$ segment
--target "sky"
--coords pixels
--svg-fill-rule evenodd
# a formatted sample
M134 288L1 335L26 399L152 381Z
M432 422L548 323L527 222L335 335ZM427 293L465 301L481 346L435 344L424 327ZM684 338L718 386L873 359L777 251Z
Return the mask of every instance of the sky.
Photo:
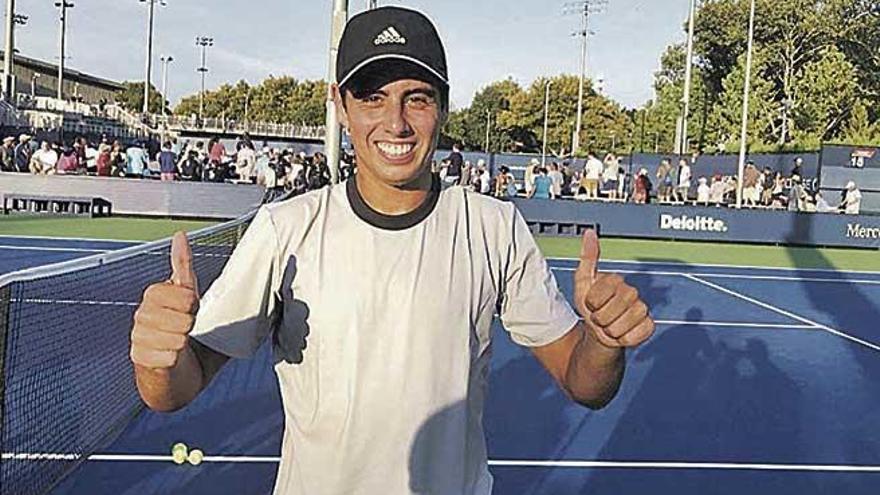
M243 79L254 85L271 75L323 80L327 73L332 0L165 0L167 5L155 5L152 82L161 89L161 55L173 56L168 73L168 96L172 103L199 90L200 51L195 44L195 36L211 36L216 41L207 51L207 89ZM511 77L525 87L541 75L578 74L580 59L580 39L571 34L580 29L580 16L565 14L566 0L380 0L378 4L407 6L425 12L434 21L446 46L453 108L467 107L476 91L492 82ZM661 54L669 44L686 40L684 29L689 0L609 0L603 10L591 16L588 63L589 77L603 77L605 93L626 107L638 107L653 96L653 73L658 69ZM148 4L138 0L73 0L75 7L68 10L67 65L83 72L118 81L145 79ZM51 0L16 0L16 12L29 16L28 25L16 27L16 48L24 55L56 63L58 59L58 12ZM350 14L364 10L367 0L349 0Z

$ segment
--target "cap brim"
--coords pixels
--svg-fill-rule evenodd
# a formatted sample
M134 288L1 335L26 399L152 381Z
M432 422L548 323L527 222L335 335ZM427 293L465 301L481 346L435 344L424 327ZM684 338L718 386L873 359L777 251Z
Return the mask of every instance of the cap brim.
M424 62L416 58L405 55L397 54L384 54L371 57L363 61L356 66L338 82L338 86L344 86L348 83L355 77L363 73L365 69L379 62L391 62L396 61L405 62L413 65L425 72L442 85L448 87L448 80L434 69Z

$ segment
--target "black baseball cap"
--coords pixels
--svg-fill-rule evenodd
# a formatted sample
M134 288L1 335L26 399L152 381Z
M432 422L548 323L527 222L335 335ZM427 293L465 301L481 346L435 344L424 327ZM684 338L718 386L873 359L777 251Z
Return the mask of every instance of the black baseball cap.
M417 11L400 7L386 6L363 12L349 19L341 37L336 67L337 81L342 88L355 77L366 72L367 68L379 70L383 73L411 74L414 78L425 79L447 90L448 80L446 57L442 42L434 25L425 15Z

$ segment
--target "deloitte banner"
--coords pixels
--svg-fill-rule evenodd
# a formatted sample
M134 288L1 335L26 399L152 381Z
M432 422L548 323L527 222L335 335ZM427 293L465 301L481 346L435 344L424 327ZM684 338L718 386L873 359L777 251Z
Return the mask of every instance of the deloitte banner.
M596 203L565 200L534 200L516 199L515 203L535 233L568 234L577 232L577 226L599 224L602 234L608 236L782 244L871 248L880 249L880 216L858 216L831 214L814 214L759 210L737 210L729 208Z

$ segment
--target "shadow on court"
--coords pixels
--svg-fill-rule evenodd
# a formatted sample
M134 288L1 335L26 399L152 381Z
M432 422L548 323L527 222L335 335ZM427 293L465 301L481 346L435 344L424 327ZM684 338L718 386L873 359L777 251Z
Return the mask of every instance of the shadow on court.
M699 324L666 328L636 354L634 361L650 365L645 379L625 405L625 411L598 456L599 460L624 461L741 462L769 462L785 460L801 441L798 416L804 404L798 385L775 365L764 342L755 338L721 339ZM602 469L593 471L591 476L577 485L567 482L563 472L549 493L558 493L564 488L573 493L613 494L618 493L742 493L743 485L731 486L729 491L714 485L708 476L694 476L675 470L642 471ZM695 306L687 314L687 321L702 321L704 312Z
M834 329L849 334L876 345L880 343L880 331L878 325L880 321L880 291L873 292L873 298L856 284L843 281L832 284L821 284L801 281L801 289L807 294L811 307L825 316L820 323L825 323ZM872 418L880 417L880 398L877 382L880 377L880 352L855 343L847 342L845 346L851 358L860 365L861 375L852 377L852 383L858 383L867 388L855 391L853 397L863 404L855 405L859 410L856 414L848 416L847 420L852 422L844 440L844 456L839 462L855 464L863 463L880 464L880 435ZM808 238L812 236L814 214L799 214L793 216L789 239ZM795 267L804 268L799 257L800 248L790 247L787 252ZM830 262L820 250L815 250L811 263L830 266ZM827 272L823 276L845 279L838 272ZM831 408L835 408L834 399L829 397L824 405ZM810 275L806 270L798 270L797 275L802 278ZM853 385L841 384L841 388Z

